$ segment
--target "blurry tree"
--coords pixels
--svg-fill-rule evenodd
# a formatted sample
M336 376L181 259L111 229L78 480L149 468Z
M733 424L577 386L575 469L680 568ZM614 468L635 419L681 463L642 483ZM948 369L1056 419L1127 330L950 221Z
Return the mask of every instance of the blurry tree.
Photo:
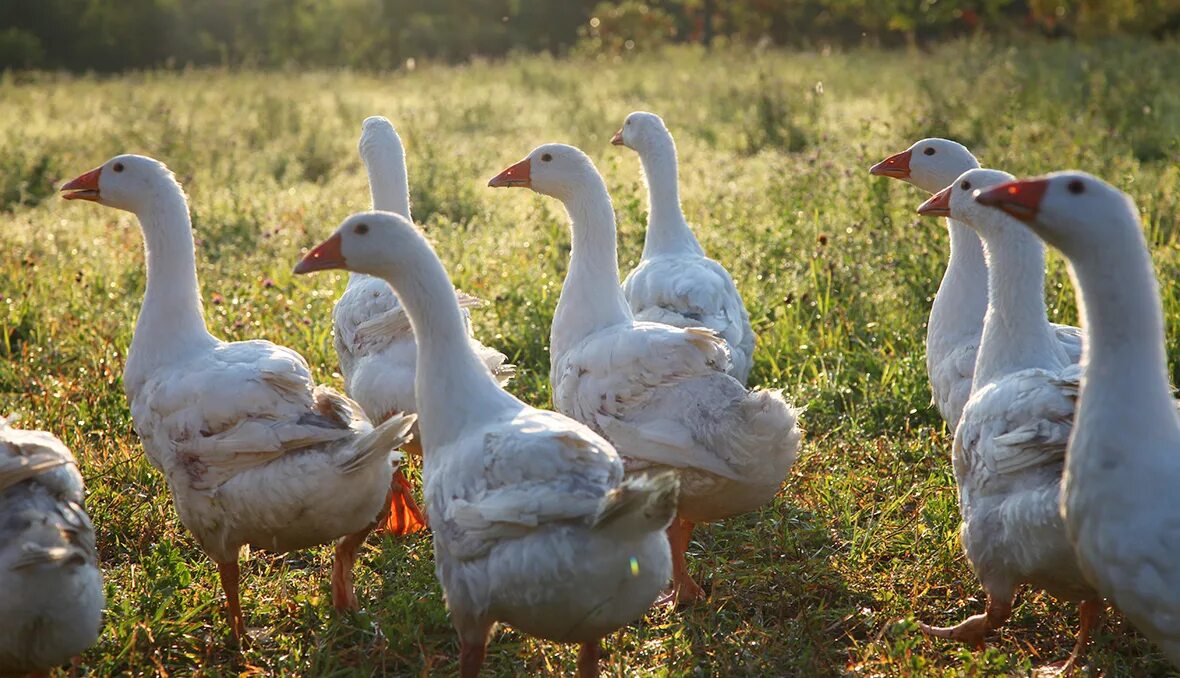
M668 12L658 5L638 0L624 0L620 2L601 2L594 8L593 15L584 34L586 44L591 50L617 53L655 48L676 38L676 23Z
M372 69L396 68L410 58L454 61L479 56L501 56L515 50L563 52L581 38L588 49L621 50L650 47L667 41L706 42L713 35L735 41L804 46L823 44L923 44L967 33L1035 30L1051 36L1073 35L1088 38L1120 31L1161 37L1180 30L1180 0L340 0L0 0L0 69L31 68L108 71L193 64L265 67L300 66L347 66Z
M1180 0L1029 0L1033 17L1044 26L1064 32L1086 37L1122 32L1158 34L1180 30Z
M511 11L509 25L511 45L515 49L543 50L556 53L570 46L577 35L579 28L588 25L592 8L597 4L596 0L563 1L543 0L510 0Z
M0 64L8 64L14 67L26 69L42 65L45 59L44 50L40 38L27 29L12 27L10 28L0 29Z

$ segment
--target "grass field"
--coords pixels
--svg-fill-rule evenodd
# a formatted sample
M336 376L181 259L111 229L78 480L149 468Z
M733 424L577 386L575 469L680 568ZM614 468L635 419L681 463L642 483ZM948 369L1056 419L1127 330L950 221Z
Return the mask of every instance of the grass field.
M806 410L804 452L778 502L760 512L697 530L689 565L711 595L707 603L684 611L657 611L606 640L605 675L1020 675L1069 654L1077 611L1035 591L1023 594L1011 622L984 654L922 637L912 620L951 623L983 610L981 590L957 544L958 513L947 431L931 404L924 364L925 319L945 263L946 231L913 213L924 197L908 185L868 176L868 165L924 136L951 136L968 144L987 165L1025 174L1075 166L1105 177L1134 195L1143 213L1163 284L1172 357L1180 357L1180 228L1180 45L1124 42L1090 46L957 43L926 54L870 51L829 54L675 51L623 61L535 59L372 75L348 73L141 73L113 79L5 76L0 92L0 413L20 412L23 426L54 431L80 456L106 579L108 606L102 638L82 659L91 675L449 675L457 670L458 645L435 581L429 536L370 541L356 572L363 613L339 616L329 606L329 547L277 556L255 552L243 565L243 604L255 641L239 655L228 650L216 570L179 524L161 475L147 464L132 427L120 377L144 285L141 237L132 215L55 198L53 187L123 151L150 154L174 169L190 196L208 324L223 339L267 338L303 352L319 379L340 386L330 339L332 303L344 287L344 275L291 276L300 251L324 238L345 215L370 205L355 142L365 115L388 115L407 142L414 215L432 236L458 287L493 302L473 316L478 335L520 365L510 391L534 404L548 405L548 330L570 249L561 205L525 191L492 191L485 181L544 141L573 142L594 157L615 198L623 271L639 260L647 202L635 153L607 143L627 112L643 108L663 114L680 146L684 208L708 252L731 268L760 335L751 383L781 387ZM504 628L494 635L485 667L490 675L571 674L577 649L533 640ZM1108 676L1168 674L1163 657L1115 614L1096 635L1088 662ZM1059 257L1050 257L1049 310L1056 321L1075 321L1074 297Z

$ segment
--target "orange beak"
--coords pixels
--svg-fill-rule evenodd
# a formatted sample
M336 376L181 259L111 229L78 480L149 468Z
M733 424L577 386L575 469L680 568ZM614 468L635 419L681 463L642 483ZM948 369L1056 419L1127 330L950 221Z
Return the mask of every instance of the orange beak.
M99 183L102 167L99 167L83 174L62 186L61 191L72 191L63 195L65 200L74 200L78 199L97 202L100 200Z
M623 132L622 127L611 137L610 143L614 145L624 145Z
M910 177L910 169L911 151L907 150L888 157L870 168L870 173L879 176L885 176L900 179L906 179Z
M950 197L953 186L948 186L929 198L917 208L917 213L922 216L945 217L950 217Z
M1039 209L1039 205L1048 187L1048 181L1043 179L1032 179L1009 182L978 193L975 197L976 201L984 205L995 207L1024 222L1032 222L1036 217Z
M531 187L531 162L529 158L525 159L509 167L490 180L488 184L489 187Z
M323 270L346 267L346 262L341 250L342 240L340 234L336 233L310 251L294 268L293 273L302 274Z

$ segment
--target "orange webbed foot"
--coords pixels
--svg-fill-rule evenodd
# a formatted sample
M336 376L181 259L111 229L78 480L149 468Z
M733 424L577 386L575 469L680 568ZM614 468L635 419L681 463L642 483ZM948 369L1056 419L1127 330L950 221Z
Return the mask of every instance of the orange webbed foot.
M377 534L408 535L428 528L428 520L413 498L412 487L399 468L393 475L390 488L390 504L388 514L378 523Z

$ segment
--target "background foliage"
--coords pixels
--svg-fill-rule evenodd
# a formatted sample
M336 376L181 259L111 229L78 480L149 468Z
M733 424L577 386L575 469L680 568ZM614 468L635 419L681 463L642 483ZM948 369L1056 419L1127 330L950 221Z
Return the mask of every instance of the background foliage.
M1077 613L1036 591L1023 594L1012 621L984 654L921 638L911 620L950 623L981 611L980 588L961 555L949 436L931 403L924 367L924 323L946 259L946 233L939 223L913 214L924 197L910 186L868 176L868 165L928 134L960 138L988 165L1023 174L1075 166L1105 176L1137 199L1162 281L1180 276L1180 46L1118 38L1080 46L1066 40L1018 46L971 38L923 52L855 49L830 53L679 47L651 51L643 60L535 56L375 75L344 71L267 72L202 69L132 73L117 78L34 73L0 79L0 413L20 412L24 425L60 434L81 459L107 583L108 607L102 640L82 658L90 675L452 675L459 652L434 576L429 536L371 541L358 566L359 615L335 615L328 598L329 547L276 556L256 552L244 564L243 601L254 642L239 656L228 651L215 569L179 524L160 474L149 466L133 433L120 377L144 286L141 237L131 214L56 198L55 186L121 152L147 152L173 167L190 195L206 316L212 332L228 339L267 338L303 352L319 378L337 386L329 310L345 284L341 273L294 278L290 266L345 216L370 204L355 145L363 117L389 115L406 139L414 210L459 286L492 302L473 316L477 334L521 366L510 390L536 405L547 405L548 328L570 253L565 215L554 201L525 192L486 189L486 180L543 141L566 141L587 149L605 175L620 221L620 261L625 271L639 259L646 209L638 159L607 141L630 110L661 112L679 141L685 209L706 249L734 272L760 338L751 382L781 388L806 409L804 452L779 501L761 511L697 530L689 565L712 595L706 604L681 612L657 611L607 639L606 675L1017 676L1069 654ZM507 628L494 635L489 675L570 675L576 650L526 638ZM1106 676L1166 675L1166 662L1116 615L1098 631L1089 658ZM1046 288L1053 319L1075 320L1074 295L1055 255ZM1180 380L1180 292L1164 282L1172 381Z
M561 53L576 45L591 51L625 52L652 48L667 42L699 42L712 35L723 41L804 46L923 43L979 32L1006 35L1017 32L1090 37L1125 31L1158 37L1180 29L1180 0L431 0L5 0L0 3L0 67L107 71L184 65L341 66L387 69L404 64L407 59L457 61L479 56L494 57L517 51Z

